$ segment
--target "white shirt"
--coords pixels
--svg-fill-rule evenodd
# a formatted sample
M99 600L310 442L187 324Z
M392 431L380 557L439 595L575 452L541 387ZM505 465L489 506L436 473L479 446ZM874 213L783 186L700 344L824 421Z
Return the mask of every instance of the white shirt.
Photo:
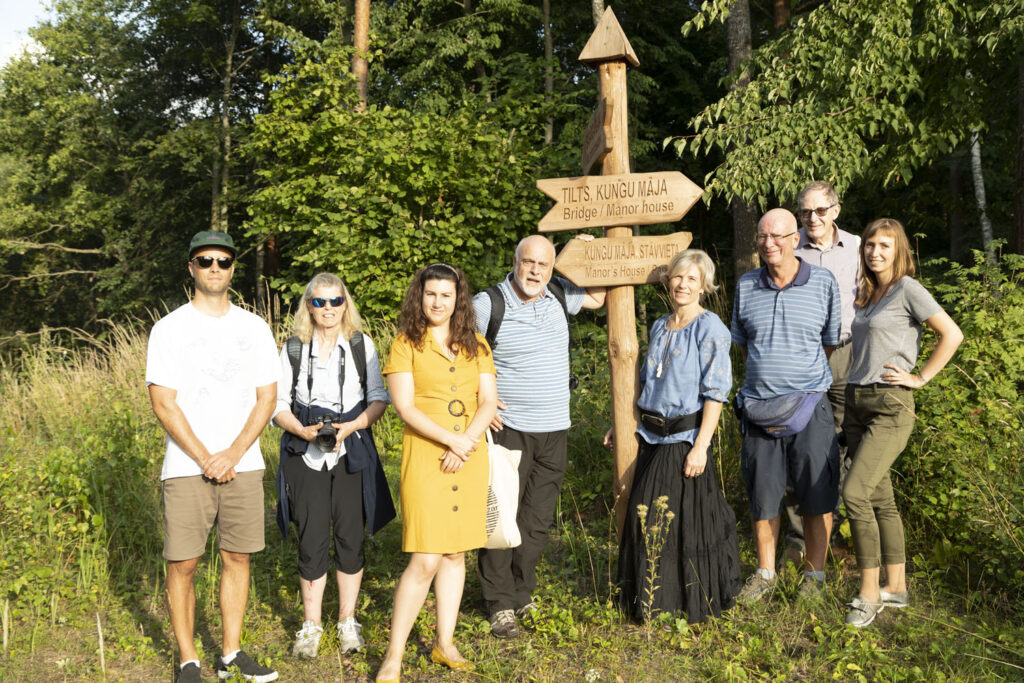
M277 381L276 345L269 326L258 316L232 305L224 316L217 317L205 315L188 302L156 323L149 338L145 384L162 386L177 391L175 399L196 436L211 454L224 450L238 437L256 404L256 388L273 384ZM202 468L168 435L160 480L202 475ZM235 467L236 472L263 470L264 463L257 438Z
M310 345L303 344L300 351L300 362L297 381L292 376L292 370L286 347L282 348L279 359L279 376L277 390L277 402L273 415L291 411L290 395L294 385L296 402L305 405L314 405L332 410L341 414L354 408L363 398L363 392L354 363L350 343L340 335L328 358L320 358L318 343L312 344L313 376L311 401L308 382ZM381 374L379 360L372 340L364 334L363 339L366 359L367 391L366 404L376 401L390 402ZM323 452L311 440L302 458L309 468L320 471L326 463L327 469L332 469L346 451L343 443L337 451ZM338 386L340 356L339 349L343 352L346 360L343 386Z

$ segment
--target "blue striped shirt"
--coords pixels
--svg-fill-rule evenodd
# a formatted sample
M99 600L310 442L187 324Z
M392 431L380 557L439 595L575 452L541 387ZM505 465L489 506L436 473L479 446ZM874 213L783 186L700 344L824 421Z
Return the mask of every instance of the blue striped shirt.
M833 377L822 345L838 345L841 326L841 296L836 278L828 269L812 265L798 258L800 265L794 281L780 289L774 284L765 267L746 273L737 281L731 329L733 343L747 348L745 383L739 392L741 397L762 399L794 392L818 392L828 390Z
M540 433L568 429L570 425L569 409L570 399L569 386L568 325L559 302L546 288L536 300L524 303L513 290L510 273L499 285L505 304L505 313L497 335L493 355L497 376L498 397L508 408L499 412L504 424L518 431ZM491 309L491 301L486 292L480 292L473 299L478 332L486 335ZM568 312L573 316L581 310L585 295L584 290L561 278L557 278L564 287Z

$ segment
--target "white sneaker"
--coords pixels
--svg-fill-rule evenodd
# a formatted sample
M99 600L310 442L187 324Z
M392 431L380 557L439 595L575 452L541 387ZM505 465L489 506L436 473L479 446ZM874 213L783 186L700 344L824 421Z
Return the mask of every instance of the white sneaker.
M365 645L365 641L361 634L361 624L356 621L354 617L347 617L340 620L337 625L339 647L342 654L361 650Z
M303 623L302 629L296 633L296 640L292 650L292 656L312 659L317 657L319 645L323 632L322 627L311 620L308 620Z

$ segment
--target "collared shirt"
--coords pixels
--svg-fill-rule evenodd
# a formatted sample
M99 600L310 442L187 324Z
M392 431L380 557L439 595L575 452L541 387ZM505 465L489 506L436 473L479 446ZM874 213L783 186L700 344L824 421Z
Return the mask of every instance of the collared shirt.
M838 282L829 270L809 264L798 258L799 268L793 281L781 289L776 286L765 267L745 273L737 282L731 329L733 343L747 348L745 383L739 392L741 398L767 398L795 392L816 392L828 390L833 377L822 345L835 346L839 341L841 310Z
M799 229L800 241L795 252L797 256L810 264L826 268L834 275L839 285L841 301L841 327L840 340L844 341L850 337L852 323L855 315L854 304L856 296L860 266L859 248L861 242L860 237L834 226L832 245L824 249L808 240L804 229Z
M505 424L518 431L539 433L563 430L570 426L569 408L570 400L569 386L568 325L558 300L545 288L534 301L523 302L512 287L511 272L499 285L505 304L505 311L493 352L497 376L498 397L508 408L499 412ZM486 292L480 292L473 299L478 332L486 334L492 304ZM565 292L568 312L574 316L582 307L585 296L584 290L559 277Z
M286 347L282 348L279 359L280 375L277 386L277 401L273 415L291 411L290 395L294 386L296 402L303 405L315 405L341 414L353 409L363 398L363 392L349 342L340 335L328 358L321 358L318 344L302 344L297 382L292 376L292 369ZM382 377L378 357L372 340L364 334L363 339L366 359L367 387L366 404L376 401L390 402ZM343 443L338 451L328 452L321 451L314 442L310 442L302 458L311 469L320 470L325 464L331 470L346 451ZM343 386L339 386L340 363L342 351L346 360ZM312 398L308 383L310 353L313 362L312 385Z

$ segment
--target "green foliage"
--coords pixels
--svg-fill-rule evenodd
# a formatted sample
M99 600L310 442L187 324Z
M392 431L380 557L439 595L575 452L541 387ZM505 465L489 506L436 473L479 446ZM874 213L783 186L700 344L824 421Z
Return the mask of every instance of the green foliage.
M961 569L966 581L989 590L1002 589L1017 603L1024 597L1024 548L1024 440L1021 435L1024 424L1024 343L1024 257L1005 255L999 268L988 263L981 252L975 252L975 264L969 267L939 261L934 267L943 272L942 282L933 289L966 337L951 365L915 395L919 422L910 446L897 467L905 480L896 487L909 525L923 529L931 541L920 550L932 553L936 561Z
M349 53L337 51L322 60L306 59L276 80L269 113L257 118L248 154L257 161L264 185L253 197L248 228L253 236L277 235L283 248L294 255L273 285L293 295L318 270L336 271L356 286L361 308L385 320L394 316L410 275L418 267L440 259L460 265L478 286L486 286L506 269L516 240L531 232L547 203L533 185L546 166L561 163L566 149L539 144L547 116L563 111L566 104L508 86L500 96L468 95L459 108L444 115L376 105L358 113L350 76L344 75ZM535 65L520 61L509 68L536 69Z
M1016 47L1024 33L1019 0L867 0L826 3L794 21L792 28L757 50L745 68L753 77L748 87L731 92L706 108L690 122L696 134L671 140L678 154L688 150L696 155L732 150L724 162L705 178L706 196L739 197L766 205L772 197L790 201L810 178L825 178L841 192L860 181L886 186L909 182L915 173L951 153L974 130L993 125L1004 96L1003 74L1015 70ZM684 27L684 32L726 19L729 2L705 2L700 13Z
M456 641L484 677L496 680L575 680L602 681L782 679L815 680L1011 680L1024 662L1024 625L1011 603L959 585L943 558L919 554L911 565L912 607L886 611L862 633L842 625L846 599L857 589L851 561L833 560L829 595L811 610L794 599L800 576L790 571L771 604L730 610L721 618L694 627L671 615L660 616L644 629L625 622L612 603L617 543L609 510L612 459L599 444L608 416L605 340L585 326L578 334L574 366L584 383L574 395L574 427L570 434L570 464L553 539L538 568L540 615L522 638L507 643L490 637L471 558ZM103 628L107 680L160 680L175 662L173 636L164 604L163 562L160 556L159 472L164 436L150 409L143 383L145 336L130 329L112 328L105 341L69 352L51 340L25 355L17 366L0 366L0 479L0 600L6 607L7 646L0 678L100 680L96 617ZM318 660L300 661L288 656L291 639L301 622L294 534L284 542L272 522L277 429L269 430L261 438L266 461L267 549L253 556L253 575L243 640L245 647L273 664L287 680L365 679L378 668L388 636L390 603L408 557L400 552L400 523L390 524L368 543L366 569L357 611L368 642L368 652L340 658L332 626L338 600L332 587L327 592L323 611L328 624ZM196 576L197 637L205 667L219 647L218 560L212 540ZM427 658L435 624L429 608L416 620L402 678L424 681L443 675ZM734 427L728 417L715 453L723 484L734 506L743 506ZM374 429L388 475L397 492L402 426L391 410ZM1019 308L1019 269L1002 279L988 272L1008 306ZM958 299L986 299L990 315L1007 313L987 298L994 290L971 286ZM371 334L385 354L390 334L385 328ZM911 538L912 545L925 548L936 535L928 528L929 538ZM748 559L754 551L745 537L742 550Z

